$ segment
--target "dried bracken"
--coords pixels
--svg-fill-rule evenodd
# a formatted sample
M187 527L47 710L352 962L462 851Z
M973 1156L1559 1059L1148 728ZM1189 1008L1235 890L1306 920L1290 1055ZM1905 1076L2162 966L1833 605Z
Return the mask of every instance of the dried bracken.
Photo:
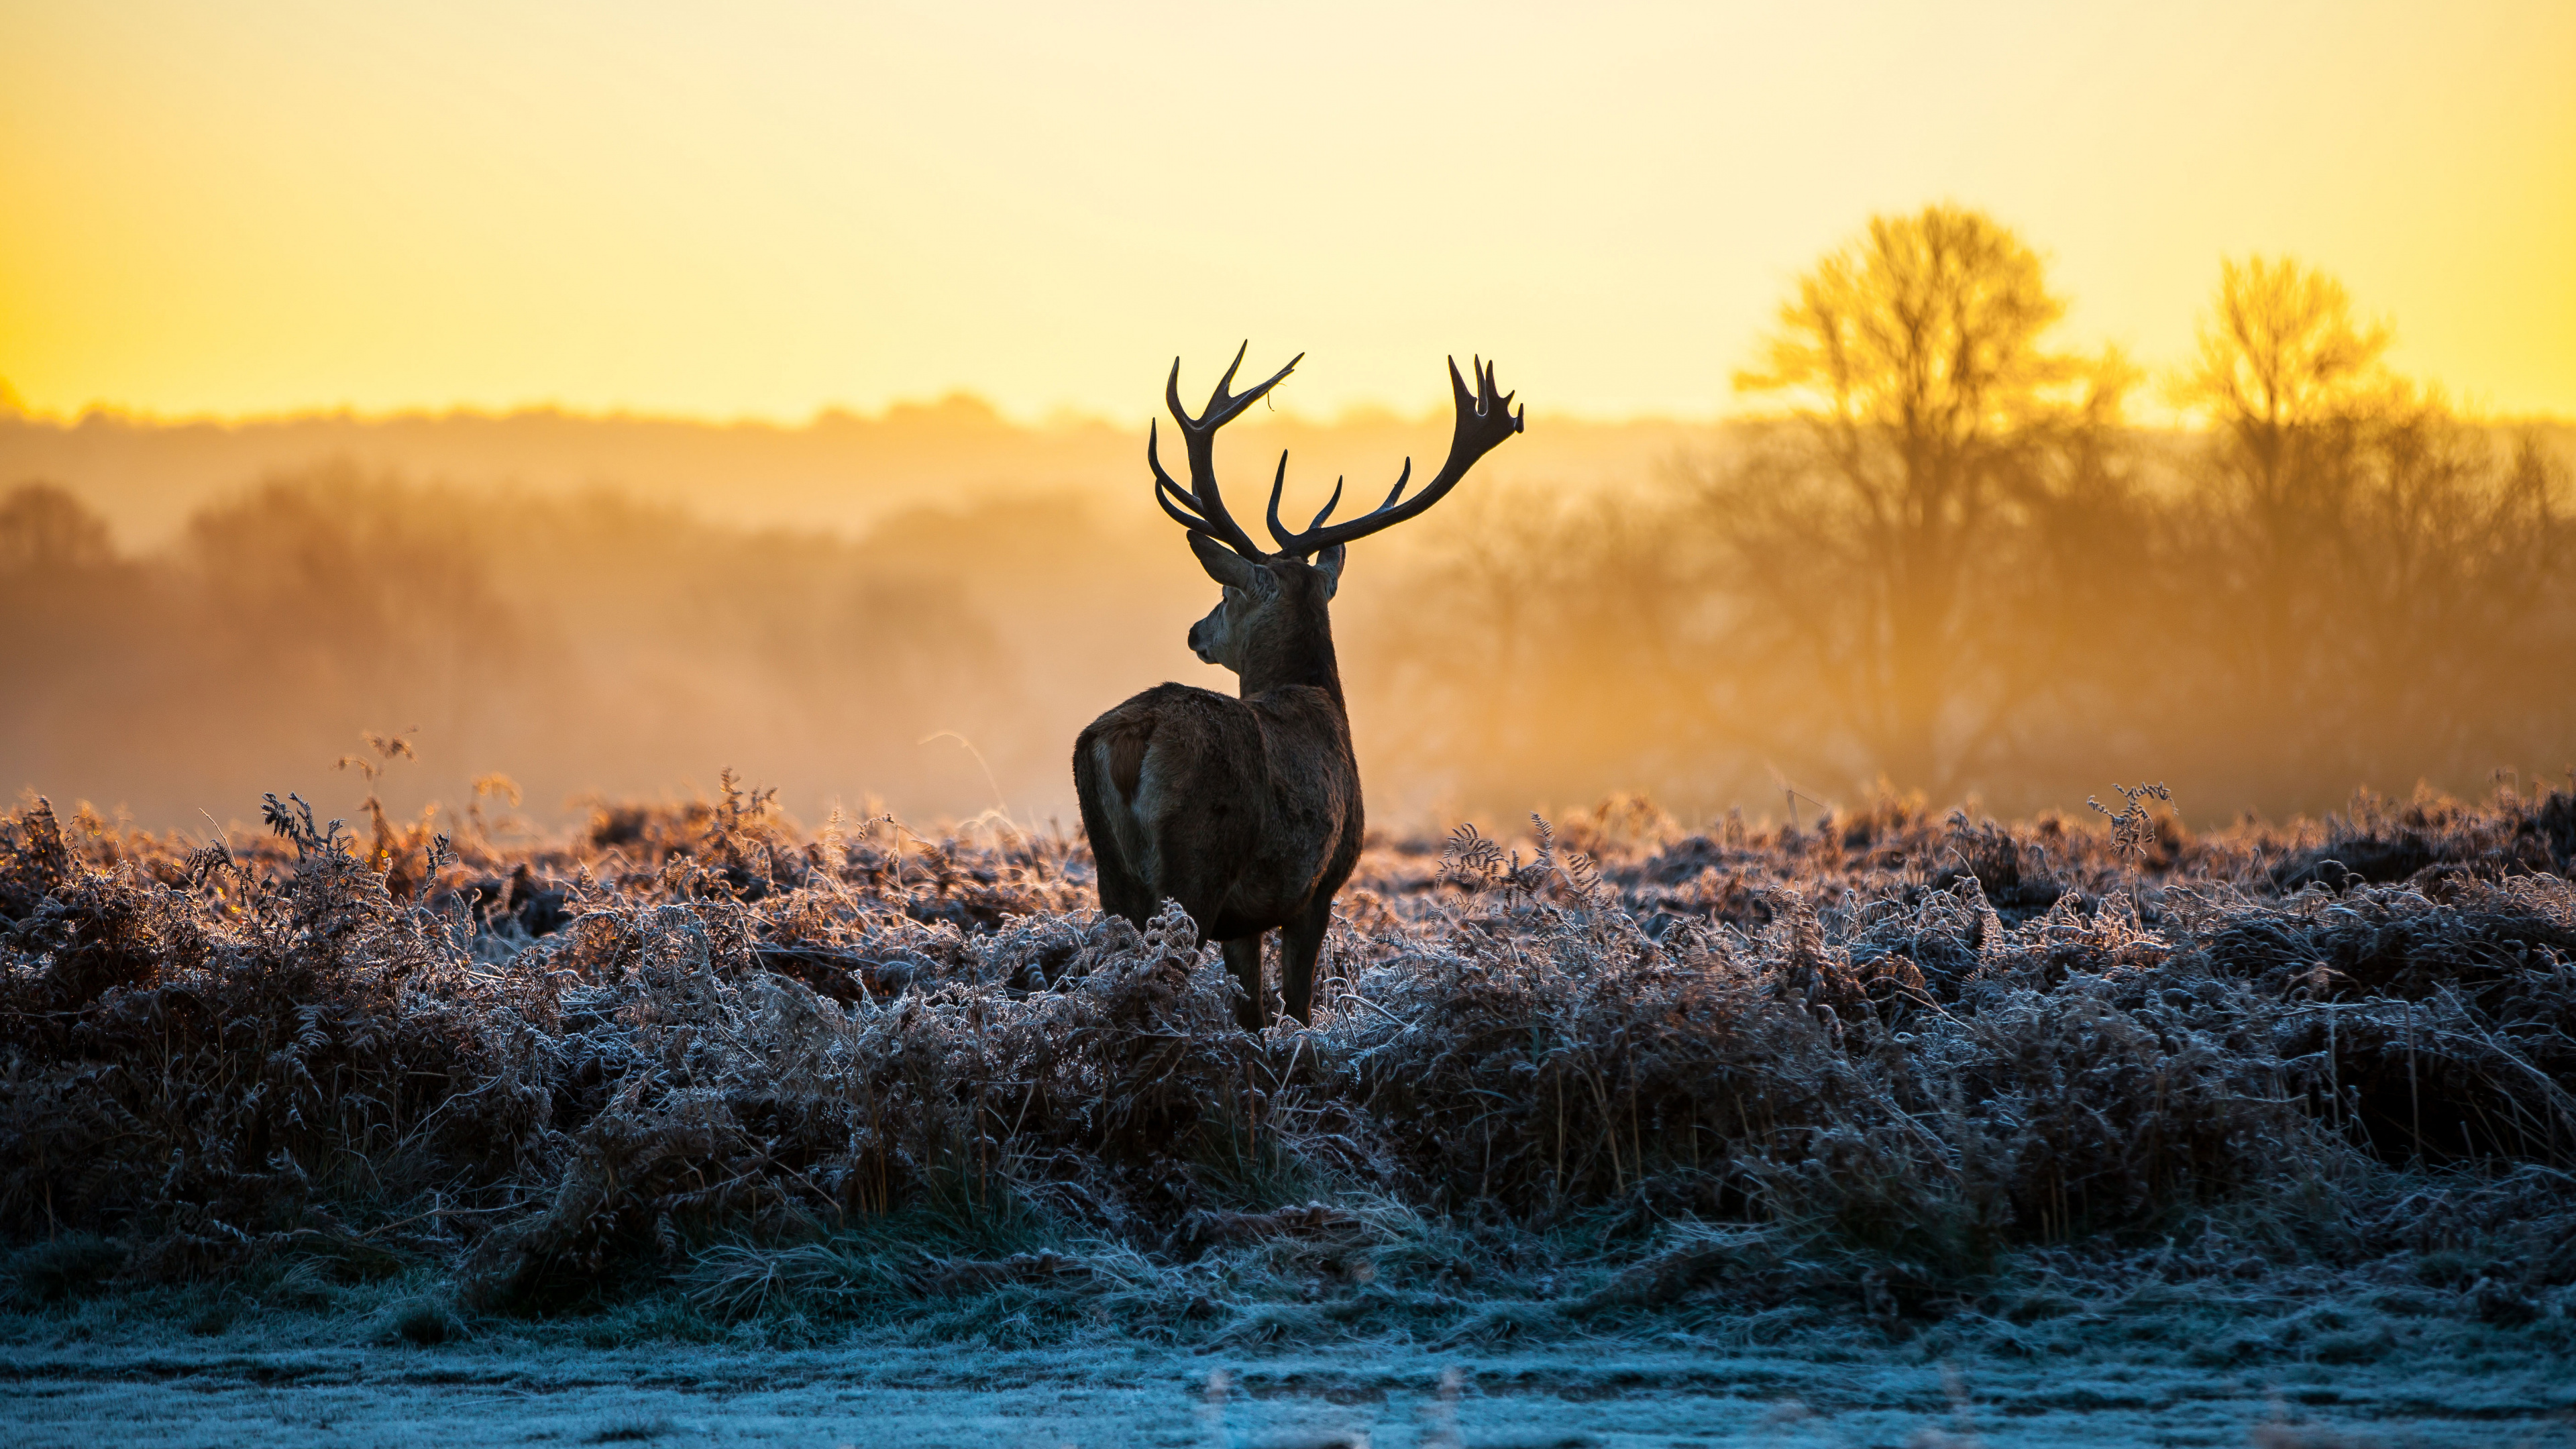
M2003 1254L2083 1252L2102 1263L2220 1220L2292 1254L2484 1253L2452 1292L2502 1322L2576 1283L2568 1174L2576 1163L2576 889L2568 883L2570 797L2361 803L2328 825L2195 837L2140 802L2111 837L2054 818L2012 827L1888 801L1851 820L1690 835L1635 800L1539 830L1523 854L1481 837L1371 847L1326 948L1314 1024L1239 1032L1233 980L1176 909L1141 930L1096 910L1080 845L1007 830L929 842L883 819L806 836L730 781L723 799L690 809L607 808L580 837L516 852L381 820L366 846L295 799L268 802L269 839L190 847L29 804L0 822L0 1230L22 1244L19 1296L41 1300L64 1283L234 1275L288 1258L346 1278L430 1263L480 1311L600 1302L636 1281L676 1282L716 1316L974 1300L1258 1338L1414 1304L1497 1272L1551 1287L1541 1307L1490 1307L1450 1325L1470 1339L1721 1296L1737 1306L1814 1293L1900 1316L1962 1293ZM1241 1312L1250 1283L1282 1300Z

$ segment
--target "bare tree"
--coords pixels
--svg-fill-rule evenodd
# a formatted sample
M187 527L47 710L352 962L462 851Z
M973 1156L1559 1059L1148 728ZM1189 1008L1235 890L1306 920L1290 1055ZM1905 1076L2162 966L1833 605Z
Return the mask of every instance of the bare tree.
M0 498L0 577L57 572L102 565L114 556L107 525L65 489L40 480L18 485Z
M2298 764L2356 781L2408 772L2459 777L2501 764L2534 739L2530 724L2557 711L2516 705L2539 659L2562 652L2549 612L2535 608L2550 581L2558 545L2551 466L2530 442L2508 456L2491 431L2463 422L2439 391L2414 385L2386 367L2391 328L2359 319L2343 284L2290 258L2226 260L2194 366L2173 382L2173 397L2209 424L2171 578L2196 590L2210 690L2261 739L2297 742Z
M1709 518L1726 542L1733 588L1743 596L1748 643L1779 667L1805 663L1826 713L1772 712L1789 727L1780 748L1863 778L1873 772L1941 795L1955 791L1999 751L2014 713L2048 678L2046 662L2067 634L2030 614L2049 582L2016 567L2017 540L2061 504L2098 505L2119 481L2099 441L2117 422L2130 371L2115 353L2083 358L2048 345L2065 307L2047 287L2042 259L2013 232L1978 211L1938 204L1911 215L1873 217L1864 235L1822 259L1783 305L1759 367L1737 374L1739 392L1787 397L1791 424L1708 487Z

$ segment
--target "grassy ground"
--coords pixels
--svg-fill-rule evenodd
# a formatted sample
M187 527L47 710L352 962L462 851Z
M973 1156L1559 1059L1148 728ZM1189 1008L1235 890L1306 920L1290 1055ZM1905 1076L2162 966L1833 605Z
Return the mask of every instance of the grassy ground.
M2382 1444L2572 1444L2576 1397L2564 1356L2526 1333L2398 1330L2398 1342L2369 1358L2233 1348L2225 1367L2194 1349L2209 1338L2260 1338L2283 1327L2172 1307L2126 1318L2115 1333L2050 1333L2037 1349L1966 1329L1894 1341L1848 1328L1658 1336L1457 1351L1387 1342L1360 1348L1165 1348L1121 1340L1026 1352L976 1346L779 1348L738 1327L701 1340L601 1347L591 1326L493 1322L431 1346L384 1342L369 1318L262 1310L211 1331L95 1312L49 1333L22 1333L0 1355L0 1389L17 1444L233 1444L277 1435L300 1444L512 1444L516 1441L837 1444L1657 1444L2248 1444L2274 1449Z
M1066 1393L1114 1406L1064 1417L1066 1443L1116 1421L1209 1435L1208 1375L1230 1374L1229 1443L1293 1433L1458 1434L1679 1435L1694 1442L2054 1442L2046 1436L2294 1444L2303 1412L2445 1443L2549 1433L2576 1355L2576 798L2363 802L2334 822L2194 837L2138 801L2103 831L2056 818L2009 825L1886 803L1856 819L1688 831L1628 800L1516 843L1377 841L1343 900L1313 1024L1235 1031L1231 981L1177 913L1144 928L1096 916L1080 845L994 827L931 842L884 820L802 832L739 792L692 809L606 809L581 836L539 842L373 820L359 837L272 801L270 838L195 847L29 807L0 822L0 1226L12 1240L1 1334L21 1420L70 1443L103 1395L161 1404L172 1443L259 1409L302 1361L326 1365L292 1414L349 1412L353 1442L398 1442L393 1422L472 1414L468 1384L552 1404L530 1434L629 1410L708 1434L752 1435L726 1406L782 1394L775 1416L829 1420L851 1364L916 1376L923 1418L878 1394L874 1443L954 1433L954 1386L1031 1376L995 1402L1041 1418ZM643 1360L691 1367L650 1390L581 1385ZM1628 1361L1661 1365L1626 1387L1586 1375ZM766 1389L762 1364L839 1365Z
M768 1348L737 1334L712 1343L597 1349L571 1334L515 1325L431 1348L349 1344L347 1323L268 1316L209 1337L144 1332L0 1354L0 1393L16 1444L217 1445L267 1439L350 1445L661 1442L910 1445L1437 1446L2042 1446L2145 1444L2359 1449L2379 1445L2561 1445L2576 1442L2576 1398L2564 1362L2506 1334L2363 1362L2284 1359L2215 1369L2167 1344L2128 1342L2033 1356L1970 1351L1954 1339L1894 1345L1842 1332L1794 1335L1767 1346L1688 1336L1448 1353L1418 1346L1186 1353L1131 1342L1064 1351Z

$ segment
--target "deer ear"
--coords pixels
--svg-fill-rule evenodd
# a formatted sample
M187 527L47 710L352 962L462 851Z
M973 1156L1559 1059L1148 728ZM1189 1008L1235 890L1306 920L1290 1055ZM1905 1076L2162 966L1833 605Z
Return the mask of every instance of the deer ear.
M1251 591L1256 589L1255 575L1267 576L1267 571L1205 534L1193 530L1187 536L1189 546L1211 578L1225 586Z
M1337 592L1338 579L1346 560L1346 545L1334 544L1317 555L1312 564L1324 579L1326 600L1330 600Z

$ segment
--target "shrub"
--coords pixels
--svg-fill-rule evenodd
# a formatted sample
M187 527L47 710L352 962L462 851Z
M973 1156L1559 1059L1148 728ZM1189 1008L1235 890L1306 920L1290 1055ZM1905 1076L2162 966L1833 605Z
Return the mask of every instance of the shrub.
M985 1294L959 1330L1039 1338L1073 1314L1249 1335L1430 1314L1469 1281L1513 1281L1608 1312L1667 1311L1701 1293L1818 1292L1900 1315L1971 1285L2005 1254L2070 1243L2113 1254L2232 1212L2239 1234L2327 1234L2340 1253L2472 1251L2500 1319L2575 1276L2564 1188L2576 1156L2576 890L2519 845L2564 799L2418 807L2403 825L2427 861L2400 883L2279 866L2317 836L2244 830L2125 849L2053 819L2027 829L1889 806L1839 829L1687 833L1631 801L1579 833L1602 857L1566 853L1542 826L1529 861L1465 833L1447 855L1376 843L1342 903L1310 1027L1238 1032L1231 977L1177 909L1141 929L1093 910L1078 843L1027 839L882 851L863 841L803 840L735 790L722 803L464 865L437 843L405 842L403 894L299 801L268 802L272 840L193 852L65 824L40 800L0 821L0 1216L20 1301L54 1301L104 1281L234 1280L255 1267L314 1287L428 1262L475 1308L534 1312L613 1301L636 1284L675 1284L693 1315L866 1311ZM1227 1284L1345 1306L1235 1321ZM420 1298L387 1321L408 1342L449 1337L452 1311ZM504 877L556 901L558 929L477 893ZM1528 1330L1508 1313L1472 1333Z

